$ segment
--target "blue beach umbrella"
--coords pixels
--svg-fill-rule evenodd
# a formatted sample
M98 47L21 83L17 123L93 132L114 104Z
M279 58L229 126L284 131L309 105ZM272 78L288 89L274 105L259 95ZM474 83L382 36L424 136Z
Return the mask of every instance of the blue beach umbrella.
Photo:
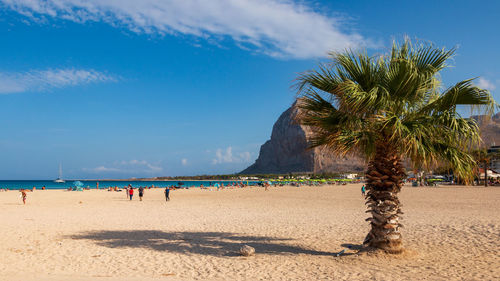
M76 181L74 182L73 183L73 184L76 188L77 191L83 191L83 188L84 184L80 181Z

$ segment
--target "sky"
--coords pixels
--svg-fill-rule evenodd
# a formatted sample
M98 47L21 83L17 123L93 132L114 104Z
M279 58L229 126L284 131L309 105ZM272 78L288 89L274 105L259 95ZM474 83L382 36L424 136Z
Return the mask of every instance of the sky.
M63 167L64 178L81 179L171 176L237 173L253 163L258 156L260 145L269 139L274 122L295 100L294 79L302 72L316 67L318 63L326 60L328 52L349 49L365 49L372 54L387 52L393 40L402 40L405 36L441 47L458 48L450 67L441 74L446 87L462 80L477 77L476 84L489 90L496 100L500 101L500 38L498 34L500 1L323 1L261 0L87 0L0 0L0 180L57 178L59 162Z

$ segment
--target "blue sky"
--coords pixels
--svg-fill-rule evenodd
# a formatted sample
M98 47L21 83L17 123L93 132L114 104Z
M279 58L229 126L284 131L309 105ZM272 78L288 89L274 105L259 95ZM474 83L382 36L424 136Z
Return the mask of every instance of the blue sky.
M57 176L58 162L63 164L65 178L115 178L232 173L242 170L257 158L260 145L269 138L274 121L294 101L293 79L301 72L315 67L328 51L349 48L366 48L370 53L385 52L393 39L400 39L407 35L414 39L432 42L441 47L459 47L451 67L441 76L447 86L464 79L478 77L477 83L491 91L498 102L500 95L499 17L500 3L496 1L403 1L397 5L395 1L340 1L214 0L210 1L108 0L79 1L75 0L0 0L0 154L0 179L49 179Z

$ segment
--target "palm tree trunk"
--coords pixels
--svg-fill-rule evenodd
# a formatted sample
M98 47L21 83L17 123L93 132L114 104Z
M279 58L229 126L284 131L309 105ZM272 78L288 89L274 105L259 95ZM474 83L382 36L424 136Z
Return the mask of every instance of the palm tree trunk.
M476 185L479 186L480 186L480 179L481 175L478 167L477 167L475 168L474 169L475 177Z
M363 244L376 248L384 250L390 253L398 253L402 252L402 236L400 230L401 225L399 221L401 212L400 208L401 206L397 194L401 189L406 174L400 156L388 144L381 144L377 146L375 156L369 163L366 175L367 179L367 186L366 203L369 209L366 213L371 213L372 217L367 219L371 225L371 229L366 238Z
M488 165L487 166L487 161L484 161L484 173L485 179L484 186L487 187L488 185L487 173L487 169Z

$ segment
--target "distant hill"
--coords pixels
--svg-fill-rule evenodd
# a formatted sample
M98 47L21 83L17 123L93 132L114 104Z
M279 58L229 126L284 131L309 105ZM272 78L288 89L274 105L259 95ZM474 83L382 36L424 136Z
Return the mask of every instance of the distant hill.
M483 146L488 147L494 145L500 145L500 112L491 117L485 115L471 116L478 124L481 131L481 136L483 140Z
M325 150L320 148L308 149L308 140L312 133L308 126L299 125L295 120L299 110L295 102L290 108L283 112L274 125L270 139L261 146L259 156L254 164L242 171L241 174L281 174L299 172L310 173L333 172L363 171L365 166L360 158L352 157L340 158Z

